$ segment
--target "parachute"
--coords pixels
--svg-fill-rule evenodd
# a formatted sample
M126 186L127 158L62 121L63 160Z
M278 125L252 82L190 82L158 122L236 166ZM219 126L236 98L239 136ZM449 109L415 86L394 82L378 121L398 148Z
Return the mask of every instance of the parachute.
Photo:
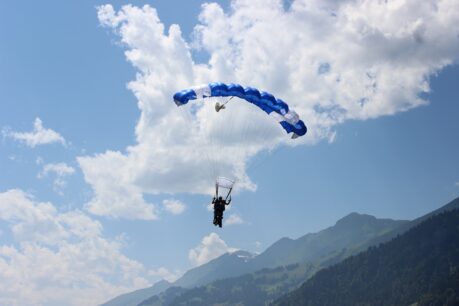
M226 201L230 196L231 192L235 183L235 181L231 179L224 177L221 176L217 177L215 186L216 188L216 193L215 197L217 198L219 195L219 189L222 190L226 190Z
M261 91L252 87L244 87L238 84L212 83L202 85L182 90L173 94L173 100L177 106L182 106L187 104L191 101L205 101L212 98L219 100L215 105L216 114L227 108L224 106L234 98L238 98L241 101L247 102L256 106L278 122L288 135L291 133L291 138L295 139L306 134L307 130L306 126L297 113L293 110L282 100L267 92ZM229 172L221 171L214 171L213 176L215 178L216 196L218 196L219 192L226 194L226 198L229 197L235 183L235 180L227 178ZM203 156L207 156L210 151L214 151L217 156L221 153L217 145L214 150L207 148L206 152L203 152ZM213 159L209 158L209 163L214 165L218 158ZM228 125L227 130L232 130Z
M287 104L282 100L267 92L261 91L251 87L246 87L236 84L212 83L209 84L187 89L178 92L174 94L173 99L177 106L185 105L191 100L200 99L210 97L227 97L230 99L237 97L255 105L278 121L281 126L288 134L292 132L292 138L296 138L305 135L307 131L307 127L295 111L291 110ZM217 112L224 108L228 101L221 105L217 104L215 107Z

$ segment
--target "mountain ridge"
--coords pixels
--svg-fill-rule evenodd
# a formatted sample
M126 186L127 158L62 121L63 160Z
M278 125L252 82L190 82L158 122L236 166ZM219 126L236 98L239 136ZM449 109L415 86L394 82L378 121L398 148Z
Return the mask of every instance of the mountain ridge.
M352 244L361 243L374 236L408 222L403 220L378 219L372 216L354 213L337 221L334 225L316 233L304 235L297 239L292 239L285 237L281 238L259 255L245 262L247 273L223 278L216 279L203 286L197 286L187 291L169 290L155 297L149 298L140 305L150 306L188 304L185 299L189 298L197 303L195 305L206 305L205 301L196 302L199 296L209 298L206 302L217 301L218 297L225 296L226 289L232 290L231 288L239 287L238 282L244 283L244 287L251 287L252 294L238 290L226 297L230 300L239 299L238 293L244 293L251 305L258 305L255 300L250 300L250 296L256 292L269 300L277 297L286 290L292 289L303 282L305 277L309 277L316 271L319 266L304 264L300 266L297 261L304 262L303 258L327 258L324 254L330 256L337 252L342 252L342 247L352 247L348 243ZM344 239L342 237L354 234L355 238ZM319 255L313 256L314 250L320 250ZM281 288L274 284L278 281L282 283ZM339 235L330 242L324 241ZM221 260L225 255L214 261L213 264ZM291 256L291 252L298 253L297 256ZM206 296L210 291L211 296ZM258 284L254 286L254 282Z
M277 306L298 305L398 305L459 305L459 208L441 210L435 214L430 214L401 235L386 243L371 247L366 251L350 257L335 265L324 269L318 272L298 289L280 298L272 304Z
M127 306L131 305L135 306L151 296L154 296L164 291L169 288L173 284L165 280L160 280L151 286L146 288L140 289L120 295L98 306Z
M264 305L268 302L280 296L283 291L285 293L296 288L295 281L299 285L320 269L333 265L352 255L360 252L360 248L366 243L361 244L353 245L353 247L336 250L331 254L320 259L315 267L306 264L299 264L269 269L264 269L234 278L224 279L210 283L206 286L196 288L182 292L175 296L167 296L167 300L171 304L150 304L155 306L178 305L209 305L210 301L222 305ZM341 226L350 223L357 223L357 227L350 226L352 228L361 228L376 221L383 224L387 222L391 223L392 219L381 219L368 215L355 213L351 213L337 221L331 228L335 226L335 230ZM453 209L459 205L459 198L425 215L411 221L402 221L398 226L386 231L379 231L384 236L391 232L400 233L399 228L405 227L408 228L413 227L430 216ZM269 248L281 245L288 245L296 240L300 241L309 239L317 233L303 235L297 239L292 239L285 237L280 239ZM365 242L374 247L379 243L377 238L372 238ZM243 291L236 289L245 287L249 289ZM328 228L319 232L327 231ZM194 302L189 304L190 300ZM355 222L357 220L363 222ZM143 305L151 305L147 303Z

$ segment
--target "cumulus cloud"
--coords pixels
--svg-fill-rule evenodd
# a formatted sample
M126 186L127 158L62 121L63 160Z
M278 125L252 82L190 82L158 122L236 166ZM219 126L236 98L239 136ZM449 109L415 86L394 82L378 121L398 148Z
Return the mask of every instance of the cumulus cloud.
M33 148L38 145L41 145L55 143L59 143L66 146L66 141L60 134L55 131L51 129L44 128L42 122L40 118L36 118L34 122L34 128L32 132L18 132L5 128L2 131L4 136L12 138L16 140L24 143L28 146Z
M415 0L374 1L370 0L297 0L286 10L281 0L233 0L229 11L214 3L203 4L192 42L184 40L178 25L172 25L167 29L160 20L155 9L147 5L140 8L128 5L117 11L110 5L98 6L98 17L102 25L113 30L124 46L126 58L138 71L136 78L127 85L138 100L140 115L136 129L137 143L122 153L107 152L93 156L82 157L80 165L95 194L88 207L102 214L123 215L127 206L117 205L112 210L112 199L131 191L137 206L147 208L141 197L146 193L212 193L213 180L217 174L237 179L236 189L254 190L256 186L246 174L247 161L262 150L270 150L280 145L312 144L321 140L333 141L336 136L336 126L347 120L365 120L402 112L429 103L421 94L429 92L429 78L446 66L457 62L459 54L459 7L455 0L429 0L420 2ZM211 103L199 104L193 109L185 107L177 108L170 97L178 90L210 81L233 82L256 87L273 93L284 100L304 119L309 129L308 134L294 141L288 140L276 123L263 113L243 103L232 101L225 110L216 115ZM208 62L199 65L193 59L191 48L198 48L210 55ZM122 184L112 182L121 177ZM106 168L106 164L119 166Z
M83 171L85 179L93 188L95 195L84 207L92 214L118 218L153 220L158 218L155 206L151 203L145 202L141 188L132 183L130 169L128 168L127 157L119 152L114 152L110 151L103 154L92 157L80 157L77 159ZM97 165L93 162L97 160Z
M193 266L198 266L206 263L226 253L231 252L237 251L237 249L229 247L216 233L211 233L204 237L199 245L189 251L189 260Z
M44 177L42 176L47 176L48 174L53 173L57 175L58 176L64 176L73 174L75 171L75 169L65 163L51 163L43 166L43 170L40 172L39 176Z
M163 205L166 211L167 211L175 215L177 215L183 213L185 209L185 205L181 202L177 200L169 199L163 201Z
M62 190L66 185L67 183L65 179L68 176L74 174L75 170L74 168L70 166L65 163L52 163L48 164L45 164L42 169L38 175L38 178L44 178L52 174L55 178L53 184L54 190L60 194L62 194ZM36 163L40 164L42 163L42 159L38 158Z
M243 220L239 215L235 214L231 214L226 218L225 223L225 225L232 225L241 224L245 222Z
M80 211L59 212L52 203L35 201L31 196L20 190L10 190L0 194L0 221L5 222L14 238L14 245L0 245L0 305L95 305L121 293L148 286L147 275L143 275L144 267L138 262L130 259L122 254L122 241L104 238L102 234L102 225Z

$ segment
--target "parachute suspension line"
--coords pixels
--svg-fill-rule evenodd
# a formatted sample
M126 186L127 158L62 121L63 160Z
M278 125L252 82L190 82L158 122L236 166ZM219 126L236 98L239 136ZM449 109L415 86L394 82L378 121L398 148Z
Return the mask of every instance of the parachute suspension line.
M216 173L216 162L214 156L215 156L213 152L214 150L214 142L213 131L207 128L206 129L208 136L206 139L207 141L202 145L201 150L205 155L207 159L208 163L208 166L210 170L210 177L215 177ZM204 108L208 108L209 106L209 101L205 100L208 99L212 102L212 97L208 97L210 98L203 98L199 100L203 103L202 106ZM211 121L211 117L207 117L210 119ZM213 114L212 111L211 114ZM207 124L209 124L208 121ZM218 194L218 189L217 192Z
M219 186L217 182L215 184L215 198L218 198L219 196ZM225 202L226 201L231 197L231 193L233 189L233 187L230 187L225 198Z
M232 121L228 120L232 112L221 112L223 113L215 114L217 118L216 124L218 133L215 133L214 135L216 139L215 144L215 150L214 154L216 161L216 165L221 167L216 167L217 172L215 175L215 180L219 176L223 175L227 175L224 170L226 166L224 162L222 163L221 159L224 159L223 153L226 148L222 148L221 145L227 144L228 133L228 129L232 129ZM218 103L224 99L228 100L220 104L220 109L224 109L226 104L229 100L225 97L221 97L218 99L217 105L221 103Z
M239 123L240 126L236 126L237 118L239 118L239 114L235 112L225 112L223 116L227 117L224 121L228 124L228 128L224 131L232 131L240 129L240 139L244 147L250 146L254 146L254 141L249 140L252 136L256 136L256 142L262 141L269 138L267 137L271 131L268 129L266 129L264 125L260 125L257 120L245 120ZM251 163L249 163L249 160L257 162L257 166L265 159L260 156L263 152L260 152L251 158L250 159L251 154L246 152L243 156L246 160L244 161L245 165L245 172L248 172L252 167ZM225 104L229 102L234 97L233 95L230 99L225 102ZM253 148L250 148L250 151L253 152ZM230 149L235 149L234 146Z
M264 157L258 156L258 158L251 164L246 167L247 171L253 171L257 169L261 165L268 159L268 156L262 156ZM275 148L267 152L268 155L269 153L271 158L275 155L277 155L285 151L288 146L287 144L282 144L284 145L281 145L277 148Z
M242 132L241 132L243 144L244 147L248 147L248 145L247 143L250 137L249 135L252 130L253 132L254 127L256 127L256 123L255 125L254 122L250 120L245 120L245 122L242 128ZM246 152L245 156L244 154L244 165L245 171L247 174L247 166L248 156L250 156L250 153L249 153ZM252 105L248 105L248 108L252 107L250 106Z
M246 167L246 171L252 171L256 170L259 166L264 164L268 159L268 158L272 157L273 153L278 153L280 149L285 149L286 145L281 144L279 149L279 145L271 145L271 142L266 150L264 149L255 154L251 159L251 160ZM268 126L268 124L278 124L271 121L266 121L266 128L264 128L264 125L255 125L255 135L261 136L257 139L260 141L269 140L273 137L268 137L272 130Z
M216 197L220 197L225 198L225 201L231 201L231 193L233 189L236 182L235 180L220 176L216 178Z
M247 171L249 169L253 171L254 169L265 162L270 154L272 150L273 149L269 148L258 152L253 158L252 164L247 167ZM261 125L256 127L256 135L261 135L261 139L271 139L268 136L271 131L271 130L267 128L263 128Z
M234 127L234 123L232 119L234 115L232 112L224 112L218 114L209 110L209 117L210 123L213 128L208 131L209 135L207 143L204 150L209 162L209 167L211 170L211 177L216 180L219 176L228 174L225 170L225 165L222 161L224 158L224 149L221 145L225 143L228 138L229 132L233 131ZM226 100L227 97L214 96L210 97L202 98L203 106L208 108L215 104L220 106L220 109L230 101L235 96L233 96ZM218 189L216 189L216 194L218 194ZM225 103L222 99L226 99Z
M215 180L220 173L221 169L219 169L220 162L219 161L220 156L219 151L220 151L219 144L218 130L223 120L218 120L221 118L215 113L211 111L211 115L210 119L214 121L213 122L214 129L208 132L210 133L209 137L210 143L209 149L210 153L209 153L212 164L212 176ZM211 102L209 105L213 104L214 100L218 104L222 97L210 97Z
M258 124L254 121L247 121L252 124L247 123L244 125L242 134L244 138L244 141L247 141L247 145L259 145L255 141L257 142L262 141L269 138L269 133L270 135L271 130L266 128L263 124ZM253 170L253 165L255 161L257 165L262 163L261 162L265 160L266 157L260 157L265 152L261 151L253 155L248 153L245 163L245 170L247 175L249 170ZM248 141L250 139L249 134L255 135L256 137L254 141Z
M215 170L215 162L211 157L207 149L208 145L209 144L203 143L199 147L198 151L201 155L207 162L209 167L204 167L207 169L209 177L214 177L216 173ZM197 124L195 119L196 118L192 117L197 115L193 115L191 110L187 107L182 107L178 109L180 109L186 121L188 121L188 124L184 126L188 126L194 129L202 129L202 127ZM196 107L200 107L197 104ZM200 100L202 101L200 102L206 102L204 101Z
M221 98L215 106L215 112L208 108L210 104L206 103L200 107L207 107L199 109L198 115L201 125L197 124L193 127L199 132L198 136L208 136L203 138L199 137L201 147L196 149L206 150L206 156L213 153L211 158L212 170L217 174L216 167L220 167L218 173L235 175L234 170L231 166L235 158L244 158L240 162L245 163L246 172L249 167L259 165L263 159L279 147L270 139L265 137L274 130L266 124L258 124L262 118L257 115L251 116L240 110L236 107L236 115L231 112L223 112L216 117L217 113L221 110L235 97L250 103L268 114L273 114L273 118L288 134L293 133L298 137L305 135L307 131L307 127L294 111L283 101L266 92L260 91L256 88L244 87L238 84L210 83L203 85L183 90L174 94L173 98L175 103L179 106L186 104L191 100L215 97ZM241 143L249 147L240 152L241 148L235 142L235 134L243 131L242 136L246 138ZM224 153L233 154L228 161ZM230 123L227 119L233 119L233 115L237 119ZM267 146L268 150L263 150L256 154L260 149ZM239 125L234 129L228 124ZM280 146L285 149L289 144ZM250 165L249 161L256 162Z
M222 106L224 106L234 98L234 96L231 96L227 101L222 104Z
M219 104L223 97L213 97L213 96L200 99L204 102L203 107L207 107L206 113L208 113L208 122L213 129L208 129L208 134L207 141L204 148L205 152L208 157L209 165L210 170L211 168L211 177L216 180L219 175L223 174L220 166L221 164L221 156L222 148L220 147L221 129L220 127L224 121L221 116L225 116L225 114L218 114L212 111L209 107L215 103Z
M227 197L226 195L225 201L227 201L230 196L231 192L233 188L234 187L231 187L228 192Z
M223 176L227 178L228 174L233 185L229 188L220 186L218 183L216 193L224 197L226 201L230 198L234 183L236 182L232 168L228 163L226 159L228 155L232 155L234 150L237 148L234 143L235 135L240 127L237 126L239 115L237 111L232 111L230 112L214 113L217 119L215 123L217 133L212 134L218 140L214 142L217 150L214 154L219 166L215 177L217 183ZM221 97L215 98L217 101L217 105L223 106L229 103L235 96L231 96L230 98L226 97ZM222 101L224 98L226 101Z

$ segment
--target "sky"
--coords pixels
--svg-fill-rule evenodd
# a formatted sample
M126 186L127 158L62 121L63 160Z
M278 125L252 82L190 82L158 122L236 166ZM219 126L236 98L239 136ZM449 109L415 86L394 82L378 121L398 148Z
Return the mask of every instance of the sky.
M240 249L258 253L282 237L294 238L329 227L352 211L382 218L413 219L442 206L459 196L459 86L459 7L455 0L404 1L336 0L231 0L214 2L166 0L148 1L44 1L1 1L0 12L0 305L96 305L120 294L149 286L161 279L173 281L190 269L228 252ZM308 134L292 141L270 117L240 101L231 101L225 110L215 114L212 103L201 102L197 108L177 107L171 98L175 91L215 81L258 87L288 102L308 126ZM213 227L210 206L215 175L224 175L237 180L231 206L226 210L223 229Z

